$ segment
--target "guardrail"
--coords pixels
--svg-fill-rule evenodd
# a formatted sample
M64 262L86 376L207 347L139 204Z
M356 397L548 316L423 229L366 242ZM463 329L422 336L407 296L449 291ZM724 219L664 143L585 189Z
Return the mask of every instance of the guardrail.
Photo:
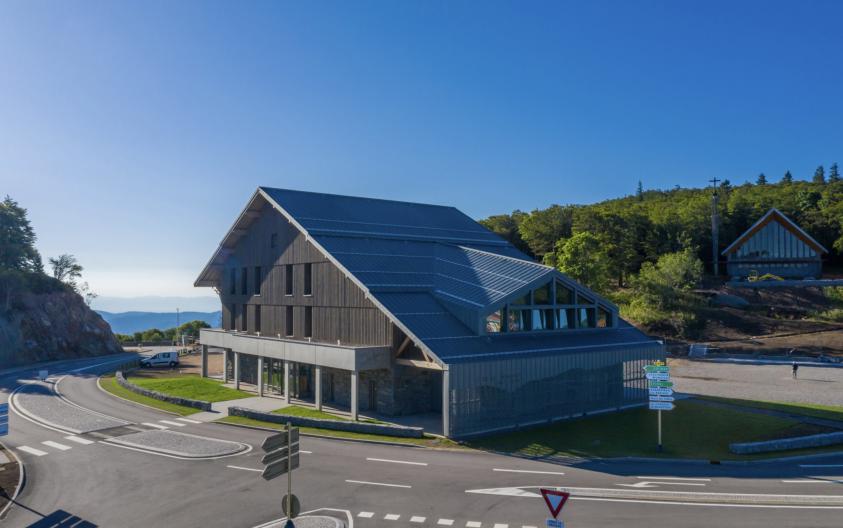
M212 411L212 404L209 402L173 396L140 387L128 381L124 376L122 370L118 370L115 374L115 378L118 384L122 387L138 394L169 403L195 408L205 411Z
M423 438L424 432L422 427L410 427L397 425L313 418L263 412L239 407L228 407L228 416L238 416L272 423L283 424L289 422L294 426L308 427L389 436L412 438Z

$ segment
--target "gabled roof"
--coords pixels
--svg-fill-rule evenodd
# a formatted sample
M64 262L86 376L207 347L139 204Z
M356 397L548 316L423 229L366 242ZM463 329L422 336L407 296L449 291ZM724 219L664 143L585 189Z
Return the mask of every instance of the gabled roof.
M483 356L483 350L498 356L508 348L523 348L519 343L534 342L535 338L492 339L479 335L464 322L479 312L484 315L516 294L555 278L573 282L554 269L534 262L507 242L453 207L440 206L259 187L195 283L199 286L215 285L220 278L225 259L263 206L268 203L300 230L317 249L363 290L371 301L433 358L446 363L448 355L466 356L469 350L460 345L461 340L474 338L470 354L474 357ZM585 330L566 335L544 336L541 346L527 349L546 353L552 345L562 349L584 339ZM624 338L624 342L640 340L645 337L635 329L624 328L623 334L638 334L638 338ZM591 340L603 335L610 341L615 329L600 329ZM605 306L615 309L613 304L590 291Z
M776 221L785 228L819 253L828 253L828 250L803 230L794 222L776 208L772 208L760 219L748 229L723 251L722 256L736 251L754 235L772 221Z

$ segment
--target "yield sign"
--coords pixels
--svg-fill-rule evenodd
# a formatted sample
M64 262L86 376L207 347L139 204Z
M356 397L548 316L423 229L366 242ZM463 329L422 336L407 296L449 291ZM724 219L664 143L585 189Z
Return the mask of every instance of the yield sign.
M540 489L540 490L545 501L553 517L556 518L562 509L569 497L570 493L561 491L545 489Z

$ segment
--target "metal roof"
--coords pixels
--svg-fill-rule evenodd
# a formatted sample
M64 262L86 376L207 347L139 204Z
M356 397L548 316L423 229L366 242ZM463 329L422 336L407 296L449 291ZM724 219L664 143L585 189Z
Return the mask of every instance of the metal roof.
M726 255L732 251L736 251L745 243L757 232L768 223L772 221L776 221L807 244L812 247L819 253L828 253L828 250L806 232L799 226L783 213L776 208L772 208L755 223L726 248L722 251L721 255Z

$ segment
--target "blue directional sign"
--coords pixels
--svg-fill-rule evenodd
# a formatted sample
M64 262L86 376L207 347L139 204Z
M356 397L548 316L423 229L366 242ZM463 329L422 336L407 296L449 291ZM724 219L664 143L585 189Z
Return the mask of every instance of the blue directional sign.
M669 402L651 401L649 404L649 409L652 410L669 411L674 409L675 407L673 403Z
M563 521L556 519L547 519L546 522L546 527L549 528L564 528L564 521Z
M673 392L672 388L660 387L649 388L649 396L672 396Z
M8 425L9 411L7 402L0 405L0 436L4 436L8 435Z

